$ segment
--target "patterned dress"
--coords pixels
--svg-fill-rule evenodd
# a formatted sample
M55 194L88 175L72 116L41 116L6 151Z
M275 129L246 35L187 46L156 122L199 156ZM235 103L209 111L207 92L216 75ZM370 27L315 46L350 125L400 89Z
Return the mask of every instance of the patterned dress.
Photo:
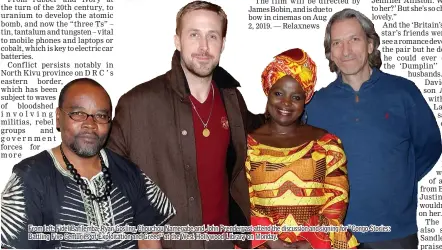
M340 228L346 212L348 200L348 185L346 163L346 158L339 138L331 134L327 134L318 140L307 142L299 146L288 148L277 148L261 144L249 135L248 140L248 150L246 164L246 173L249 183L249 189L251 205L251 218L253 226L266 226L273 225L280 226L279 231L265 232L276 234L279 239L290 243L306 239L315 248L355 248L358 244L356 238L348 231L334 232L328 232L317 228L313 233L313 227L307 226L330 226L325 228ZM267 240L260 237L264 232L255 230L255 238L252 242L252 248L265 248L264 244ZM290 231L296 229L300 231Z
M32 249L43 248L47 249L54 248L118 248L138 248L137 241L143 237L152 237L153 229L147 230L148 226L163 225L173 217L176 213L175 209L161 190L136 166L120 156L107 149L103 149L100 153L111 174L111 178L113 183L110 197L104 202L91 201L67 170L63 169L53 154L51 150L44 151L32 157L26 159L14 166L12 175L1 196L1 248L21 248ZM89 179L83 177L92 193L101 196L106 190L105 180L102 172ZM111 236L110 232L105 230L115 230Z

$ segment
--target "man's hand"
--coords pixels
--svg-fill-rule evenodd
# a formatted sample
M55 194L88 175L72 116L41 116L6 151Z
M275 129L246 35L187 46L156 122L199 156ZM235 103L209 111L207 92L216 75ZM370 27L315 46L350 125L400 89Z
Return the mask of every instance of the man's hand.
M141 249L162 249L161 241L157 240L138 240L138 248Z
M278 240L275 241L271 240L267 241L266 244L269 248L274 249L282 249L287 247L285 247L286 243L283 241L278 239Z

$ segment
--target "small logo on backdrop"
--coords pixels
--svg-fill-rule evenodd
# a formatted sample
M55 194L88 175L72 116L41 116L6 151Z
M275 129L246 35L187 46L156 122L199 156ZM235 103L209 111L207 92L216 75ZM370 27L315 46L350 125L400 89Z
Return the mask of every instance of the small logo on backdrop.
M221 123L223 128L227 130L228 128L229 130L229 123L227 117L224 117L224 115L221 119Z
M388 111L385 115L385 119L388 119L389 118L389 114Z

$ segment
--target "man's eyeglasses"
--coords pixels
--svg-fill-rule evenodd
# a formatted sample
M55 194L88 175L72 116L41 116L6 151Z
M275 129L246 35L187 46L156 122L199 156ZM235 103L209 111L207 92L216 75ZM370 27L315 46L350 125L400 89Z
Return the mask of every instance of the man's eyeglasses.
M81 111L77 111L67 112L60 108L59 107L60 110L69 116L72 120L80 122L87 120L90 115L96 123L101 124L106 124L110 122L111 121L111 117L109 115L103 114L89 114Z

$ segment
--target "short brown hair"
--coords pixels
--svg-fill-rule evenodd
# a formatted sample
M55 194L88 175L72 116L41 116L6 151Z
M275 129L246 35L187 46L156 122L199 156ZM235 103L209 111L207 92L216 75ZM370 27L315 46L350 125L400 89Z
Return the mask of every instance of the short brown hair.
M192 11L199 10L203 10L212 11L218 14L222 19L222 37L225 37L227 32L227 24L228 22L226 13L225 13L221 7L215 4L205 1L193 1L181 8L176 17L176 34L179 35L181 30L181 22L184 15Z

